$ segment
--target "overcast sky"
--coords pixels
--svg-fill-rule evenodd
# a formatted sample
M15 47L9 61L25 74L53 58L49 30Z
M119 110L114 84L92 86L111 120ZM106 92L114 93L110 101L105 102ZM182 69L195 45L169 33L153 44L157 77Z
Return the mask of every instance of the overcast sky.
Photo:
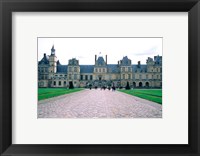
M54 45L56 55L61 64L64 65L68 64L68 59L75 58L79 60L79 64L85 65L86 64L90 65L94 65L95 55L99 56L103 56L105 60L105 56L107 54L108 64L117 64L117 61L122 59L124 55L129 57L128 58L132 60L132 64L137 64L138 61L141 61L141 64L146 64L146 59L149 57L153 57L158 55L162 56L162 38L38 38L38 62L42 59L44 53L50 56L51 52L52 45Z

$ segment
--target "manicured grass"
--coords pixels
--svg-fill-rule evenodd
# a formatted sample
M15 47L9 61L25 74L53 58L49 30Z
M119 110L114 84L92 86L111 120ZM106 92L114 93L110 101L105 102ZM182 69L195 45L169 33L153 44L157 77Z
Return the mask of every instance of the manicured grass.
M41 100L50 98L62 95L71 93L83 90L82 88L67 89L65 88L38 88L38 100Z
M162 104L162 89L135 89L131 90L119 90L119 91L132 95L145 99L161 104Z

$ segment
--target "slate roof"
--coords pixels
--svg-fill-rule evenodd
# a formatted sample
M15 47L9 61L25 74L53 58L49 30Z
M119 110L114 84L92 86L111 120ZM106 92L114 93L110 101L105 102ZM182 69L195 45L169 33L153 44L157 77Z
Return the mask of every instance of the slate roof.
M94 65L80 65L80 73L93 73L94 69Z
M157 55L159 56L154 56L154 59L155 65L158 65L162 63L162 56L161 56Z
M57 68L57 73L67 73L67 65L58 65Z
M94 65L80 65L80 73L93 73L94 69ZM147 72L147 65L140 65L140 67L137 65L132 65L132 68L134 72ZM111 73L117 73L121 72L119 70L119 68L117 64L109 64L107 65L108 69L108 72ZM67 67L69 66L65 65L58 65L57 68L57 73L67 73Z
M119 73L119 66L116 64L109 64L107 65L108 69L108 72L113 73Z
M98 57L97 61L98 65L104 65L104 61L105 62L102 56Z
M55 63L57 63L57 65L61 65L60 61L59 60Z
M136 65L132 65L132 68L134 72L139 72L137 71L142 72L147 72L147 65L138 65L140 66Z
M120 61L122 61L122 65L129 65L129 60L127 56L123 57L124 58Z
M54 44L51 49L51 52L55 52Z
M44 55L42 59L40 60L38 64L40 65L43 64L49 64L49 58L44 52Z

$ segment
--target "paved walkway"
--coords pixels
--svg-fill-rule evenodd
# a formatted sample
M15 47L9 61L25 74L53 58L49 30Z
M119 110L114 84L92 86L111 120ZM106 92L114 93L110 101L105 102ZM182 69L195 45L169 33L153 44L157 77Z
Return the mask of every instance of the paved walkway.
M118 91L100 90L101 89L96 90L85 90L49 99L39 101L38 106L38 118L162 118L162 106L156 103L146 100L133 96Z

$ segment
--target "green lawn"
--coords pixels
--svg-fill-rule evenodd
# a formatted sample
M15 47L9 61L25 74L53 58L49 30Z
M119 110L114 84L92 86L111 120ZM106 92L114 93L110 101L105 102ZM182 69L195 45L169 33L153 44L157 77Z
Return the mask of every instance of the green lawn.
M161 104L162 104L162 89L135 89L131 90L119 90L119 91L132 95L145 99Z
M83 90L82 88L67 89L65 88L38 88L38 100L41 100L50 98L62 95L71 93Z

